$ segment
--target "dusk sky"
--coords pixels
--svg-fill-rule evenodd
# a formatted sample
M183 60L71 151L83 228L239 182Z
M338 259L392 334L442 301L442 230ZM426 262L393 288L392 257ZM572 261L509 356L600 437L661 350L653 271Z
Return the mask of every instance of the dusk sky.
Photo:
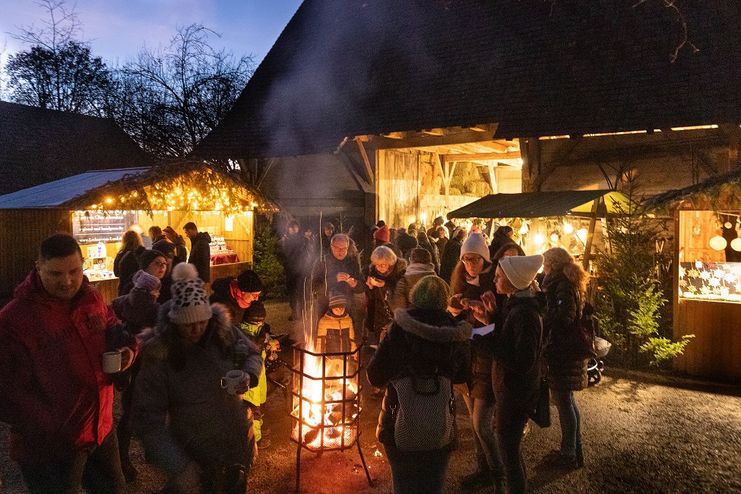
M133 58L141 47L157 48L166 46L178 27L198 22L222 35L220 39L212 38L211 43L214 48L225 48L236 56L253 55L258 63L265 56L301 3L301 0L78 0L65 3L68 8L74 6L82 29L77 39L90 42L93 55L102 57L110 66L122 64ZM34 25L42 28L42 22L48 19L47 11L34 0L0 0L0 59L4 62L9 55L25 48L10 35L19 33L19 28Z

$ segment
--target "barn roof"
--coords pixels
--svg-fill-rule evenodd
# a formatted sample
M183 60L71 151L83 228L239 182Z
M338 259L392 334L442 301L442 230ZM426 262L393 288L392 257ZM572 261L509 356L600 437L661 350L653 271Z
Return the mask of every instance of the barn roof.
M552 2L508 0L498 2L466 0L305 0L240 95L231 112L196 148L194 155L206 158L251 158L306 154L335 150L344 137L498 122L497 138L594 133L721 123L741 122L741 99L737 97L741 81L741 5L737 0L686 0L677 9L664 7L666 3L605 0Z
M112 119L108 119L34 107L0 101L0 194L29 187L86 171L148 165L153 161Z

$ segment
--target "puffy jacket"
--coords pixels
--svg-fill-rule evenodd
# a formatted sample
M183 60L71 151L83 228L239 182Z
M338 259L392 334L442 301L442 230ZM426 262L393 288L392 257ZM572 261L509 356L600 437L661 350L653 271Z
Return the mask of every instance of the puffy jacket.
M576 288L566 277L562 272L552 272L544 278L543 285L547 306L544 322L545 332L547 336L545 354L548 365L549 380L551 387L558 389L577 390L584 389L587 385L586 359L574 355L574 341L578 336L579 296Z
M393 294L390 298L389 304L392 310L408 308L411 303L411 292L414 286L423 277L436 274L434 265L430 263L411 263L406 269L403 277L399 280L394 289Z
M199 232L191 241L191 251L188 259L188 263L194 264L197 269L199 277L207 284L210 280L210 248L211 236L206 232Z
M73 451L101 444L112 429L113 387L109 378L102 370L102 357L119 328L119 321L98 292L84 279L79 292L70 303L50 296L44 289L35 269L15 290L14 299L0 311L0 420L12 426L12 457L21 463L44 458L65 458ZM128 340L129 346L136 351L134 340Z
M358 343L352 320L347 312L341 316L335 316L330 310L323 316L319 319L317 329L317 338L324 338L324 347L320 350L325 353L348 352L356 350Z
M386 387L392 379L400 376L410 367L416 372L422 374L438 373L451 379L452 383L463 383L469 380L471 371L469 343L471 328L466 321L456 321L445 311L426 310L415 308L395 310L394 315L394 323L386 337L382 341L367 368L368 381L375 387ZM379 417L377 432L378 440L385 444L393 444L393 419L390 410L398 404L398 399L392 386L388 386Z
M407 261L403 259L398 259L388 274L381 275L372 264L366 268L363 272L366 279L370 276L375 278L384 282L384 287L369 287L366 282L365 287L367 301L367 310L366 327L370 330L378 333L391 321L392 317L390 306L390 299L394 291L397 284L403 277L407 265Z
M249 423L239 395L229 395L220 385L220 379L230 370L238 368L250 374L250 387L256 386L262 369L262 358L254 344L244 333L232 325L226 309L218 304L212 305L213 313L201 342L195 345L185 345L167 318L170 302L161 307L157 335L145 345L142 351L141 368L135 382L132 416L133 429L143 441L148 458L171 475L181 472L189 462L195 461L203 467L245 463L250 454L248 440Z

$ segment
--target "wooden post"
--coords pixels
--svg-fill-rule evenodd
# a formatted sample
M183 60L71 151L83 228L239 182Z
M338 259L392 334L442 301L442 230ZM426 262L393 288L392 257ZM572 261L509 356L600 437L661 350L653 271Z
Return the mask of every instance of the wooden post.
M497 184L495 170L494 170L497 165L489 164L487 166L488 170L490 186L491 188L492 194L496 194L498 191L498 186Z
M589 271L589 262L591 259L591 254L594 232L596 227L597 211L598 213L599 204L603 202L603 196L602 196L595 199L592 208L590 222L585 247L585 251L583 257L583 268L587 271Z

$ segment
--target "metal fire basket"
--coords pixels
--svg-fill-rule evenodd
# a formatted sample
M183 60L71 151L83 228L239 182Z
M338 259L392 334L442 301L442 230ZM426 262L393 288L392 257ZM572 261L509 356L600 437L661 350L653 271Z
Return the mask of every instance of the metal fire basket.
M300 488L301 453L303 448L320 455L326 451L342 451L356 445L368 482L372 486L372 480L360 444L361 385L360 378L361 363L360 357L362 345L350 352L318 353L305 348L296 343L293 347L293 355L290 415L292 419L291 439L297 443L296 464L296 493Z

